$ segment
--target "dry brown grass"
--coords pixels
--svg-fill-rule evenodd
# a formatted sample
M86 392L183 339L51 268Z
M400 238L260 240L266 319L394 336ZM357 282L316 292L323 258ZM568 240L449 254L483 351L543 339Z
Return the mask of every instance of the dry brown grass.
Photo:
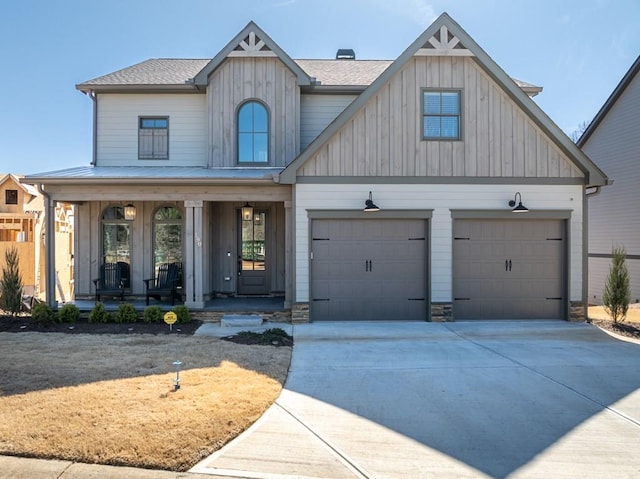
M182 471L188 469L201 459L219 448L254 422L278 396L284 383L292 349L284 347L238 345L213 338L170 336L122 335L77 335L30 333L0 333L0 454L8 454L61 459L83 462L133 466ZM175 367L171 363L177 359L184 363L180 374L181 388L174 392Z
M588 315L590 319L609 320L610 318L609 314L605 310L603 306L589 306L588 311ZM623 322L632 323L636 323L640 324L640 304L635 303L630 305L626 318Z

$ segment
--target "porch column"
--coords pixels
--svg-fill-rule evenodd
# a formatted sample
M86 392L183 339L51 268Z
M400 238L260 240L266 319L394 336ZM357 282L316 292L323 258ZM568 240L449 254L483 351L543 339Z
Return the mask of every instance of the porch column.
M293 300L293 290L294 286L293 271L293 233L292 229L293 225L292 218L292 201L284 201L285 215L285 291L284 308L291 308Z
M45 203L45 226L44 230L45 256L45 272L46 304L55 311L57 309L56 292L56 286L55 235L56 202L52 200L48 195L44 195ZM41 241L41 238L34 238L34 241Z
M199 309L204 308L203 280L203 262L204 264L202 243L203 233L203 200L185 200L186 215L185 252L186 259L183 263L183 278L185 291L186 295L185 304L188 308Z

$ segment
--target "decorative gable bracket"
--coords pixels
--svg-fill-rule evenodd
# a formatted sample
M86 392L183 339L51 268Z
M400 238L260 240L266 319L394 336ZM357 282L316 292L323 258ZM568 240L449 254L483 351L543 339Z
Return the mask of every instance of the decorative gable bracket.
M449 31L446 25L443 25L427 42L424 46L416 51L415 56L474 56L474 54L463 45L458 38Z
M275 57L278 55L270 49L256 34L255 32L251 31L246 38L245 38L237 45L238 46L227 55L230 57Z

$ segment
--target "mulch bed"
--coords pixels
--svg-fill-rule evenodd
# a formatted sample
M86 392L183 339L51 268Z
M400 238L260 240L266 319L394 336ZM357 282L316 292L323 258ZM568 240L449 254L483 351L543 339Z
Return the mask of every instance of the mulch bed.
M595 319L591 319L588 321L596 326L618 335L632 338L640 340L640 324L634 323L627 323L621 322L615 323L610 320Z
M31 317L26 315L14 317L0 315L0 332L20 333L25 332L78 334L141 334L164 335L168 334L191 335L200 327L203 321L195 320L188 323L173 324L171 328L163 322L146 323L142 322L130 323L89 323L84 317L74 323L55 323L48 325L44 325L34 322ZM235 335L220 338L237 344L252 345L293 346L293 338L280 329L268 330L263 333L242 332Z
M0 332L10 332L15 333L28 332L79 334L171 334L192 335L203 322L195 320L188 323L173 324L171 328L163 322L146 323L142 322L130 323L89 323L85 318L73 323L56 323L49 325L44 325L34 322L30 316L0 316Z

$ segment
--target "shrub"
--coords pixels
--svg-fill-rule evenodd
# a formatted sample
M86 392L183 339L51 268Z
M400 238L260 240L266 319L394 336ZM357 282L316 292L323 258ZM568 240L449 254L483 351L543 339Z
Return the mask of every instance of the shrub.
M23 287L21 275L19 269L19 257L17 248L13 247L5 251L5 265L2 270L3 274L0 280L0 288L1 292L0 299L0 308L14 316L20 312L22 308L22 287Z
M78 307L73 304L64 304L58 311L57 318L59 322L66 323L74 323L79 319L80 315L80 311Z
M106 310L104 304L101 302L96 302L88 317L88 323L105 323L109 322L111 318L111 314Z
M138 313L135 308L131 303L121 303L118 308L115 314L115 321L118 323L133 323L137 322L138 317Z
M37 323L46 326L52 325L55 321L55 315L51 308L47 304L43 303L39 303L34 306L31 313L32 320Z
M145 323L157 322L161 320L163 316L162 314L162 310L159 306L156 305L152 306L148 306L144 311L143 315L143 319Z
M626 252L624 247L614 247L612 250L612 259L603 294L603 301L605 309L610 316L614 323L624 320L627 313L630 301L630 286L629 273L626 264Z
M172 311L176 314L177 318L177 323L189 323L191 320L188 308L186 306L182 305L178 305L173 307Z

